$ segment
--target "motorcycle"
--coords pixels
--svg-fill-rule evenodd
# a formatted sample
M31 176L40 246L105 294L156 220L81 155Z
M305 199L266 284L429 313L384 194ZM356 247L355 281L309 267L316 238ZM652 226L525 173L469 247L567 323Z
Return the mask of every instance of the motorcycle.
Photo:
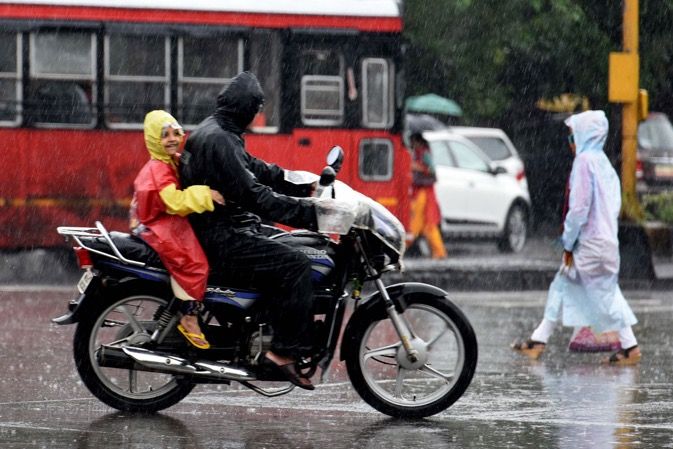
M305 253L311 259L313 288L313 350L298 365L304 375L310 378L320 370L323 382L340 340L340 361L345 362L349 379L363 400L380 412L397 418L422 418L448 409L468 388L476 367L478 351L475 333L467 318L440 288L420 283L383 284L382 274L402 268L406 232L395 216L380 204L335 179L344 157L342 148L334 147L329 153L313 199L317 210L319 232L266 227L267 235ZM198 321L212 349L200 351L187 343L177 330L179 301L172 296L168 274L154 251L137 236L108 230L98 221L94 227L58 227L57 233L74 240L74 250L83 273L77 285L78 296L69 302L67 313L51 321L60 325L77 324L74 339L74 357L80 378L93 395L109 406L124 411L152 413L174 405L187 396L196 384L229 384L234 381L270 398L291 392L295 385L276 384L286 380L278 368L262 361L273 337L269 303L275 300L254 289L227 285L208 285ZM362 295L364 283L373 282L372 293ZM309 182L314 174L302 173ZM302 172L289 172L301 178Z

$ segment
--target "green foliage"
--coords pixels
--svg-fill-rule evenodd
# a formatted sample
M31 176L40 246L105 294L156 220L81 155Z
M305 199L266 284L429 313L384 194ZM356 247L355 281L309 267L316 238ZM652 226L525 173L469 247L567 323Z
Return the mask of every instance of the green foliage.
M647 220L661 221L667 224L673 225L673 192L663 192L663 193L648 195L644 196L642 203L645 210Z
M479 122L514 120L527 117L540 97L553 97L566 92L587 96L593 108L608 108L607 93L608 52L621 50L622 2L611 0L406 0L405 34L410 47L407 53L408 96L432 92L456 100L465 111L468 121ZM673 91L673 39L669 38L673 18L673 0L641 0L641 85L650 91L651 109L671 112Z

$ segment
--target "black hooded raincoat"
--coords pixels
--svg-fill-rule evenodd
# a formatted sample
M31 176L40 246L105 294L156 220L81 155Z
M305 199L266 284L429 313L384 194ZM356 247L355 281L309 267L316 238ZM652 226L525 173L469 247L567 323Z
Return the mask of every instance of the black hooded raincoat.
M213 212L190 216L190 220L210 262L212 279L227 285L256 288L273 296L275 310L273 351L279 354L298 357L311 345L306 340L311 311L312 286L310 278L310 261L303 253L282 243L268 238L259 231L259 217L295 227L315 229L317 225L315 207L309 202L296 197L308 196L310 189L306 186L300 186L284 181L284 169L255 158L246 152L243 134L263 104L264 98L262 90L255 76L246 71L234 78L230 84L218 95L216 111L202 122L189 136L180 164L181 182L184 187L201 184L221 192L226 202L225 206L217 206Z

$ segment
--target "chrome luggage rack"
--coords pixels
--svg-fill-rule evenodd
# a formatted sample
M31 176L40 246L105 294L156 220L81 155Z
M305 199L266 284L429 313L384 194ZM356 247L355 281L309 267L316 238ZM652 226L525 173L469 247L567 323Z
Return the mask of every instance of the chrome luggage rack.
M116 260L118 260L126 264L145 267L145 263L125 258L114 243L109 233L100 221L95 222L96 227L71 227L61 226L57 228L58 234L68 237L72 237L77 243L81 247L93 253ZM80 237L89 237L98 238L102 237L111 248L113 254L107 253L90 247L83 243Z

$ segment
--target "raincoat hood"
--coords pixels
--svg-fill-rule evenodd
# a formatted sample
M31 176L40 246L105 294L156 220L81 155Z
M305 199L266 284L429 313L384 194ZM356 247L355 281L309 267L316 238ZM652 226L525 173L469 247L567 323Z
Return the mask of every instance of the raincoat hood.
M264 93L255 75L248 71L238 74L218 95L215 116L220 124L222 126L240 134L244 132L264 103Z
M602 151L606 141L609 127L607 119L603 111L598 110L596 111L587 111L577 114L571 116L563 122L572 129L577 154L587 151Z
M162 110L154 110L147 114L144 121L144 137L147 149L150 154L151 158L161 161L175 167L175 163L172 157L164 151L161 141L161 136L163 128L167 126L182 129L182 128L174 117L167 112Z

